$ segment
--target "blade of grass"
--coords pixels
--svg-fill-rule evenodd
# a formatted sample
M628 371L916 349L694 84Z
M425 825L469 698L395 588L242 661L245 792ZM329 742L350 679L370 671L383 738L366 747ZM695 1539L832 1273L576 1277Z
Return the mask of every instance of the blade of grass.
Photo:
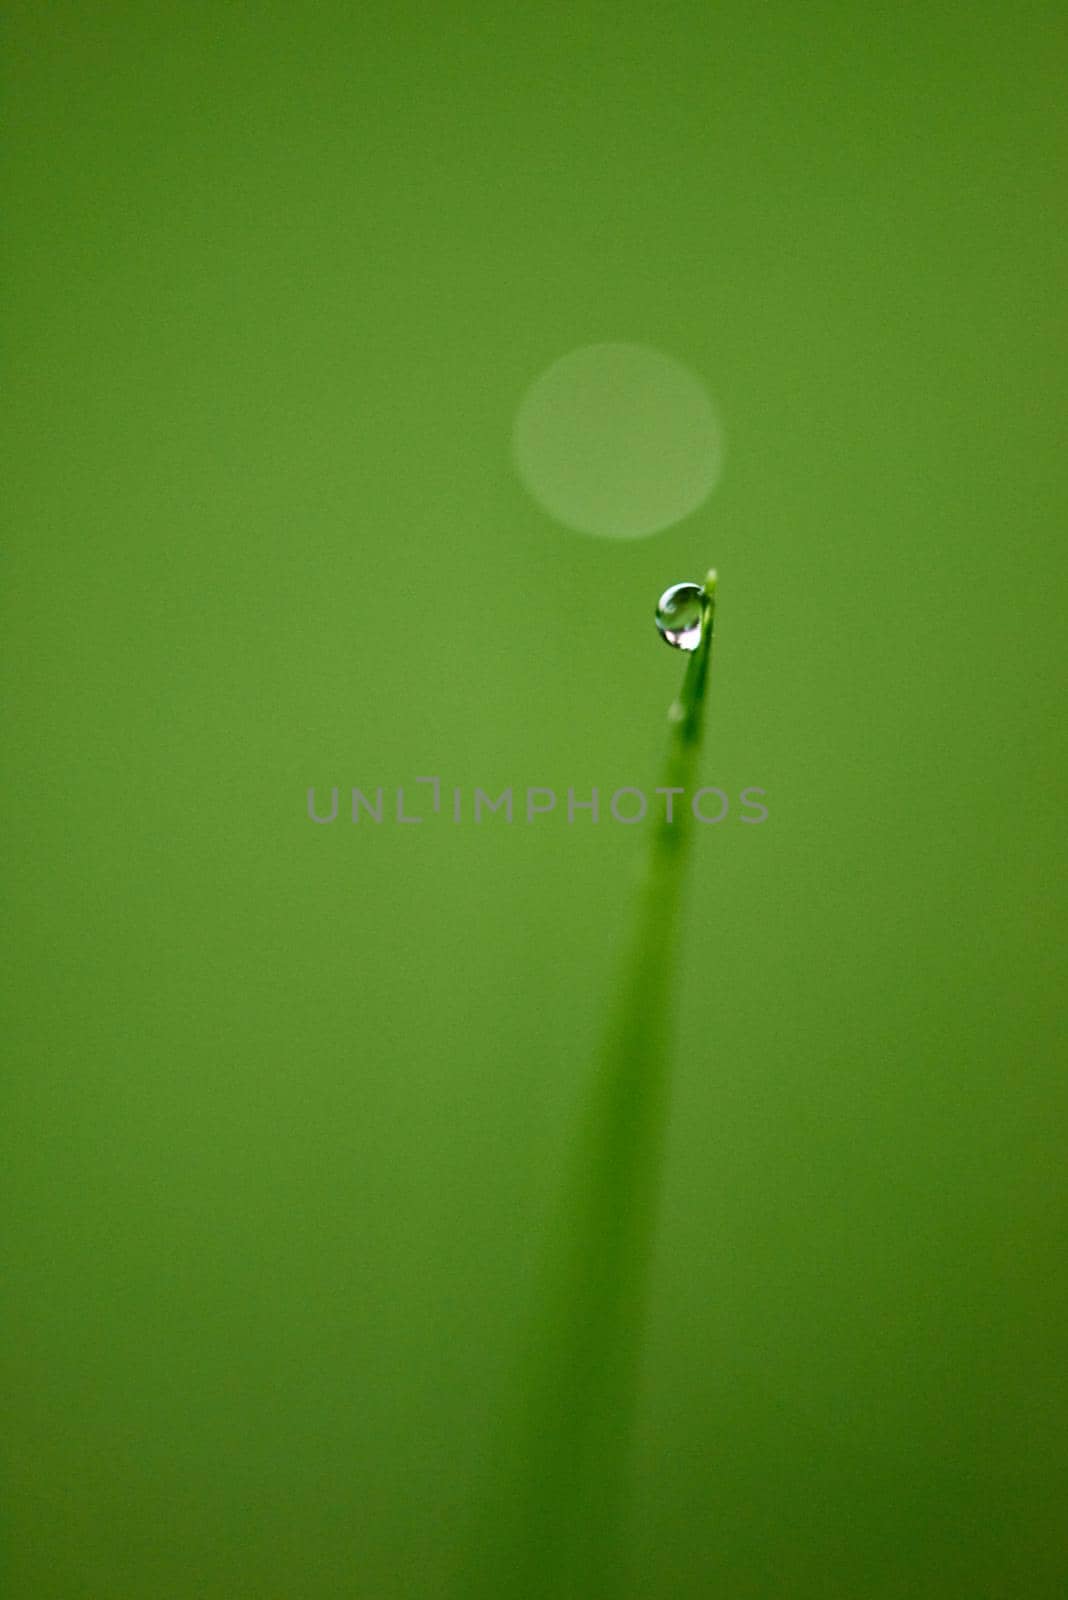
M657 824L650 842L630 950L550 1242L535 1337L520 1383L521 1411L506 1470L508 1513L496 1520L486 1593L544 1600L610 1600L625 1584L624 1520L630 1439L637 1389L646 1282L651 1251L666 1109L667 1072L672 1045L671 1006L681 903L692 821L688 800L697 774L714 630L716 574L708 573L700 643L690 657L680 695L669 711L669 741L661 788L684 792L683 802Z

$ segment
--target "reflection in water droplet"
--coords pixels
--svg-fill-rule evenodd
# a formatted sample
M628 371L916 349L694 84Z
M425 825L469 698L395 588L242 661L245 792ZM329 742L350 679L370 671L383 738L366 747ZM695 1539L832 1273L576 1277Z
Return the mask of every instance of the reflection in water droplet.
M668 588L661 596L656 609L655 618L657 629L668 644L688 652L694 652L700 643L704 610L704 591L700 585L684 582Z

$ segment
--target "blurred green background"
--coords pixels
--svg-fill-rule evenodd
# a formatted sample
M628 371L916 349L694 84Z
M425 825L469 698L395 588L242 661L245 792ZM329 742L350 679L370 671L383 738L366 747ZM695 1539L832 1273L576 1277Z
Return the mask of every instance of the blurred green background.
M610 999L645 831L611 824L311 826L304 790L404 784L654 784L683 660L656 641L650 610L662 587L718 566L721 592L705 782L767 788L768 824L698 830L679 984L674 1098L634 1468L633 1593L646 1599L1046 1600L1068 1585L1062 958L1065 424L1063 7L659 5L15 4L6 22L7 394L4 576L7 1220L5 1594L12 1600L415 1600L445 1594L463 1560L565 1147ZM724 420L728 462L714 498L676 529L629 545L569 534L524 495L508 460L515 408L536 374L573 346L618 338L660 347L703 376Z

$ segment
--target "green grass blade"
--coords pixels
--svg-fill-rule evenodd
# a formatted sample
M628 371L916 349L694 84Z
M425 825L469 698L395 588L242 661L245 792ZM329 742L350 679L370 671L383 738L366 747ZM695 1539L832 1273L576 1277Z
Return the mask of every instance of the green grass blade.
M669 742L662 787L685 791L674 797L674 819L658 821L650 842L631 948L551 1237L535 1336L520 1384L520 1419L504 1471L510 1504L495 1529L498 1558L484 1593L544 1600L605 1600L621 1591L625 1580L624 1520L629 1455L666 1108L667 1072L672 1044L671 1009L681 902L692 821L688 799L695 788L713 640L716 580L712 572L706 582L701 642L690 657L680 695L669 711Z

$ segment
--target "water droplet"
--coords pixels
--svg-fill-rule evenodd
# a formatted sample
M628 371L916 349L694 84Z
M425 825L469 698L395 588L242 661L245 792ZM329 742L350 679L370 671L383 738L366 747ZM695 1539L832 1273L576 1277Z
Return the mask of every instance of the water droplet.
M694 652L700 644L705 600L704 591L700 585L684 582L672 586L663 593L657 605L655 616L656 626L663 639L672 646L688 652Z

